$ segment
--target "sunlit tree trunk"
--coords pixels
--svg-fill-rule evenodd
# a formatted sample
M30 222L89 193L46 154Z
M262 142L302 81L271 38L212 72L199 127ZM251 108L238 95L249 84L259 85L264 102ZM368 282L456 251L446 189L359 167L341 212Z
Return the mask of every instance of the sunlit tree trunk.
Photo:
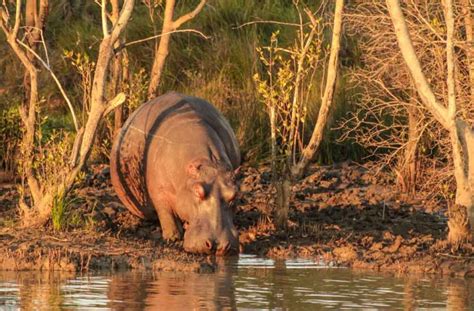
M416 55L400 5L399 0L386 0L387 5L394 27L398 42L402 55L414 81L417 90L423 103L435 118L449 133L451 143L455 177L457 186L455 204L449 208L449 230L448 241L455 246L461 245L464 241L472 239L472 233L469 222L474 220L474 131L467 123L456 116L456 96L454 70L454 27L453 6L451 0L445 0L445 15L447 30L446 50L447 60L448 107L443 106L436 98L423 72L419 61Z
M333 102L335 88L337 75L342 25L342 16L344 4L344 0L336 0L331 46L325 88L317 120L312 135L308 144L303 150L301 158L297 164L292 167L292 174L295 178L299 178L303 175L304 171L320 146L323 137L324 129L326 125L330 108Z

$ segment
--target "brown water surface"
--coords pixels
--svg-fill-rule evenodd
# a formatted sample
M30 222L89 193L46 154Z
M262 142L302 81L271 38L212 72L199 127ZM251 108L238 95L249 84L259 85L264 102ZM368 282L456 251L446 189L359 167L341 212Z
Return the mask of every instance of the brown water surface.
M474 280L406 276L398 277L374 273L358 272L343 268L336 268L305 260L277 261L243 255L237 260L230 260L215 273L205 274L165 272L122 272L82 275L63 273L15 272L0 272L0 310L58 310L62 309L85 310L100 310L104 309L121 310L173 310L270 309L306 310L311 309L361 309L368 310L391 309L402 309L406 310L425 309L473 310L474 306Z

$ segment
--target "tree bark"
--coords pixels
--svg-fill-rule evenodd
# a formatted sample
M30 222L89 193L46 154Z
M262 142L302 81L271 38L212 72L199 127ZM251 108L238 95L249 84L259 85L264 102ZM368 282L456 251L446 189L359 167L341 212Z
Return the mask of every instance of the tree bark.
M448 113L447 109L440 104L437 100L422 70L421 65L417 56L409 34L408 28L398 0L385 0L391 17L400 50L411 75L413 81L423 103L441 125L446 128L450 127L447 117Z
M333 101L335 87L337 75L338 59L340 48L340 44L342 25L342 17L344 2L344 0L336 0L335 9L334 23L330 55L329 60L327 76L325 88L317 120L312 135L308 144L304 149L301 157L298 163L293 166L291 174L295 178L301 178L306 168L318 149L322 140L325 127L328 119L329 111Z

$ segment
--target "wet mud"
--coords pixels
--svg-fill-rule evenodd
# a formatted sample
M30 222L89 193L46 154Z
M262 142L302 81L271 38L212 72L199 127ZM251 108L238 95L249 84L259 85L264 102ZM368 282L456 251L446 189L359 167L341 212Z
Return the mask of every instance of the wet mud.
M288 229L278 231L272 222L271 217L274 195L268 167L244 167L241 172L240 193L235 202L236 213L235 222L240 233L239 240L242 253L278 258L303 257L332 265L391 272L399 274L416 273L470 277L474 276L474 257L472 245L464 245L464 249L453 252L446 242L447 232L446 206L433 200L427 200L421 195L417 196L400 193L389 176L382 173L375 174L369 164L362 166L352 163L344 163L325 167L315 166L311 168L305 178L293 186ZM0 270L125 270L129 269L213 272L216 268L215 257L185 254L180 243L169 244L162 240L159 224L141 220L129 213L116 197L110 183L108 166L95 166L72 194L73 199L68 206L67 220L62 231L56 231L50 226L41 229L21 228L16 203L18 197L14 186L0 185Z

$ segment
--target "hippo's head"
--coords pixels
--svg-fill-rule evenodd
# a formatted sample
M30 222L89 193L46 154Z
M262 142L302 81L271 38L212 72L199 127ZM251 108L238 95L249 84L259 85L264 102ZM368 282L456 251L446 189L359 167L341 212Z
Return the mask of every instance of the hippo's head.
M178 209L187 211L185 219L184 249L189 252L223 255L238 252L239 247L238 238L238 233L233 224L233 217L234 211L232 206L232 202L236 196L235 173L225 166L217 165L208 164L191 164L188 170L190 177L177 199Z

